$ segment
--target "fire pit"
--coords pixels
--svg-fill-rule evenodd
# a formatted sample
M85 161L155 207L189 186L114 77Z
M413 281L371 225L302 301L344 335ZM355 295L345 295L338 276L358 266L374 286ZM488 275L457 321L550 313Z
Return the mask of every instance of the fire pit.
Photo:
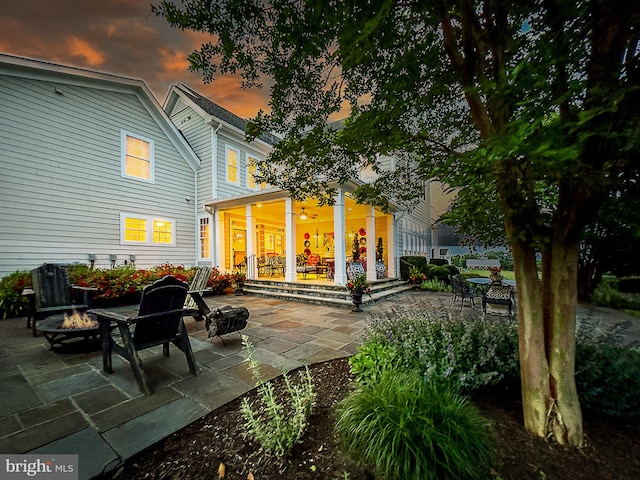
M99 332L98 322L95 317L85 312L77 312L75 311L70 314L66 313L64 314L51 316L43 320L37 322L36 329L42 332L52 348L63 345L65 341L72 339L77 339L82 337L87 344L94 344L95 348L99 348L99 344L96 339Z

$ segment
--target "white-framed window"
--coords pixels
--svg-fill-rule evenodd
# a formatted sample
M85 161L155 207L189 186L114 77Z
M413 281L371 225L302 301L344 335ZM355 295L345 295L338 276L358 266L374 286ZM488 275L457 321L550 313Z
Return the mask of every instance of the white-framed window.
M176 228L176 223L174 219L163 218L129 213L120 213L120 230L121 244L156 245L175 246Z
M154 183L154 171L155 167L154 158L154 144L153 140L122 130L121 131L121 177L130 178L147 182Z
M258 173L258 167L257 163L259 159L251 155L247 155L247 188L254 190L262 190L266 189L266 182L257 183L256 178L255 178Z
M226 145L226 178L229 183L233 183L235 184L239 183L239 165L240 157L239 150L233 147Z
M209 216L200 216L199 219L199 259L204 260L211 260L211 221Z

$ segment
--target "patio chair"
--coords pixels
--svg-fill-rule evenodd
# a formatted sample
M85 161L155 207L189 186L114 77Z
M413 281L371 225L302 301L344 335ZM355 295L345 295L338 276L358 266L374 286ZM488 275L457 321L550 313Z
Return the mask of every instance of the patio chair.
M188 290L187 284L169 275L144 288L137 315L132 317L128 317L119 313L103 309L90 309L89 313L96 315L99 325L103 356L103 370L112 374L112 352L114 351L129 361L135 378L141 390L148 395L152 393L144 372L138 351L159 345L163 345L163 354L169 357L169 344L172 343L185 354L191 374L197 375L196 364L184 323L183 317L187 311L184 306ZM117 343L112 334L112 321L117 325L121 338L122 344Z
M27 318L27 328L32 328L33 336L37 336L36 327L36 322L52 315L75 311L83 311L90 307L91 293L97 292L97 288L70 285L67 270L64 266L50 263L46 263L31 271L33 295L29 292L31 305L29 314Z
M514 303L513 288L509 285L506 284L499 282L492 282L482 296L483 317L487 312L487 305L506 305L509 318L513 315L513 309Z
M303 254L299 254L296 258L296 273L303 273L303 278L306 279L306 273L317 273L317 263L320 258L318 255L312 255L308 257Z
M207 266L202 266L196 273L190 285L187 297L184 304L184 308L189 311L186 315L191 315L197 321L203 321L210 312L209 307L204 300L202 294L208 290L208 281L211 274L211 267Z
M461 311L463 310L464 304L465 299L470 299L470 303L473 309L475 306L474 297L480 296L466 280L460 275L455 275L450 278L452 290L452 297L450 307L453 307L459 297L461 301Z

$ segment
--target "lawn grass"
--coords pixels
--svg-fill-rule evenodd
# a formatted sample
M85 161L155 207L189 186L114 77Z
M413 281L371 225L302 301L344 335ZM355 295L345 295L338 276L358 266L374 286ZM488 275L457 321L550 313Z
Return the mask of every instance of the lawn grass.
M465 276L469 277L469 276L489 278L489 270L465 270L464 272ZM500 273L505 279L515 280L515 275L513 271L502 270Z

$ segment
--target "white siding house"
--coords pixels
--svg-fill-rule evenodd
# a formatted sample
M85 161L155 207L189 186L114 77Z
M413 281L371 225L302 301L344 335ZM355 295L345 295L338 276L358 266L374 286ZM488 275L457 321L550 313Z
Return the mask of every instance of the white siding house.
M164 112L143 81L0 54L0 276L19 269L30 269L44 262L89 263L102 267L133 262L143 268L165 262L194 265L197 256L196 221L196 174L200 161L196 154Z

